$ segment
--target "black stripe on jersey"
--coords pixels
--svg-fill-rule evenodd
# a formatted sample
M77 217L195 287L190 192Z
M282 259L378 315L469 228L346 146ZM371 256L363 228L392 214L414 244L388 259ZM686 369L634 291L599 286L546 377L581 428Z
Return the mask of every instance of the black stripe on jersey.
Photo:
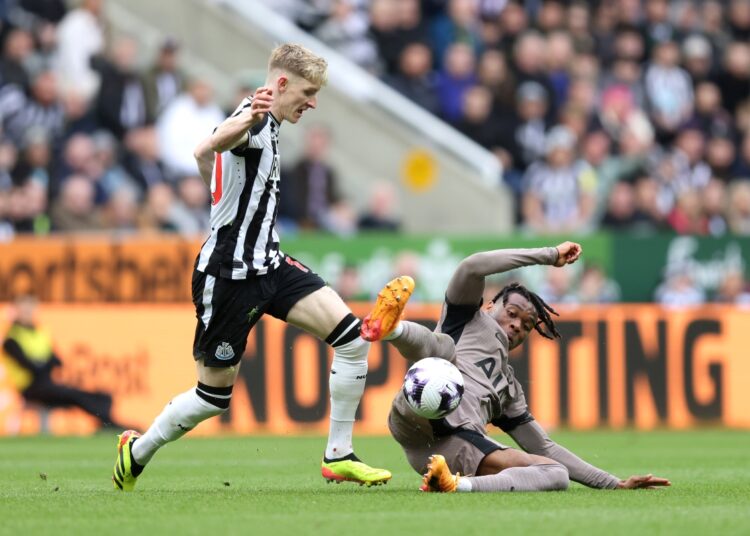
M235 117L241 114L243 111L252 106L252 97L247 97L247 102L242 102L240 107L231 115L231 117Z
M491 424L501 429L506 433L510 432L519 426L530 422L534 420L534 418L527 409L522 415L510 418L504 415L492 421Z
M463 304L459 305L451 304L446 297L445 303L446 309L446 313L441 326L440 331L451 336L455 343L458 343L466 324L471 320L482 305L482 300L476 305L471 305Z
M268 208L271 199L275 181L273 180L274 168L278 153L276 141L274 139L274 135L276 127L274 122L270 124L272 152L271 171L267 180L256 211L249 226L245 237L244 260L248 267L253 267L255 245L259 240L262 227ZM272 224L269 229L269 234L265 252L264 266L270 265L269 258L270 252L269 248L270 238L273 228ZM278 198L274 209L274 217L277 213L278 203ZM268 120L269 115L267 113L264 121Z
M219 277L231 278L234 267L233 258L239 234L251 197L254 182L262 155L262 149L253 149L245 151L245 184L238 200L238 206L235 218L232 223L219 229L215 247L208 260L207 272ZM217 273L210 271L215 265Z
M245 238L244 261L248 267L252 267L254 258L254 247L259 238L261 230L271 197L271 193L273 188L273 181L269 179L266 183L265 188L262 194L256 211L249 225Z
M265 114L262 120L254 126L249 130L249 134L247 140L245 144L236 147L231 150L232 154L239 156L247 156L248 152L255 149L250 146L250 140L252 136L257 136L262 130L268 122L268 114Z
M271 263L273 257L272 252L278 251L280 245L272 240L274 227L273 225L269 227L266 243L264 266L268 267ZM276 201L272 221L276 223L278 214L280 202L280 186L276 194ZM272 135L272 145L274 159L278 153L277 144ZM271 127L272 134L276 131L276 123L271 114L270 114L273 120Z

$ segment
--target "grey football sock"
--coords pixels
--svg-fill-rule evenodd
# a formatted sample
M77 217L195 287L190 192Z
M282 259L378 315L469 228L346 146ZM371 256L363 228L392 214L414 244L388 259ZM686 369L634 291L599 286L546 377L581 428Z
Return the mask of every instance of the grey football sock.
M538 464L525 467L512 467L493 475L473 477L461 477L461 480L468 480L471 485L471 491L476 492L541 491L554 491L567 489L569 481L567 469L562 464Z
M411 361L416 361L428 357L438 357L454 362L455 345L451 337L446 334L432 332L427 328L419 324L404 320L400 322L404 329L399 336L389 341L390 343L394 345L405 358Z

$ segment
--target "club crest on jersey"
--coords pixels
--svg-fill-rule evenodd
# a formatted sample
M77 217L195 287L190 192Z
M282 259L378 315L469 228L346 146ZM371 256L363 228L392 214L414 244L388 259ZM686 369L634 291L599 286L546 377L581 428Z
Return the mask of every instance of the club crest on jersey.
M234 351L231 345L226 342L222 342L217 348L215 353L215 357L220 360L228 360L232 359L235 355Z

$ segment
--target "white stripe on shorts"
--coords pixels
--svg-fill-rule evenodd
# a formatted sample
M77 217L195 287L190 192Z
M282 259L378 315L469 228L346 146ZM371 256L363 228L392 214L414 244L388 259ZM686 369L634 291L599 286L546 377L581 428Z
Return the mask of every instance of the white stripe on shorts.
M206 278L204 286L202 301L204 308L204 312L201 318L204 325L204 329L207 329L213 313L212 302L213 294L216 278L210 274L206 274Z

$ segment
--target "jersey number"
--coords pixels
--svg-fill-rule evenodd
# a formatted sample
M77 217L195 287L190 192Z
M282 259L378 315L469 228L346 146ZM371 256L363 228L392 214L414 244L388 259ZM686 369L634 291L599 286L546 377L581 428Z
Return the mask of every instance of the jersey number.
M222 157L221 153L215 153L214 177L213 186L211 193L212 199L212 205L217 205L222 196L223 188L223 176Z
M488 379L491 377L496 365L496 360L490 357L489 357L473 363L478 367L482 369ZM500 371L497 376L492 383L493 387L497 388L498 383L499 384L503 377L502 371Z

